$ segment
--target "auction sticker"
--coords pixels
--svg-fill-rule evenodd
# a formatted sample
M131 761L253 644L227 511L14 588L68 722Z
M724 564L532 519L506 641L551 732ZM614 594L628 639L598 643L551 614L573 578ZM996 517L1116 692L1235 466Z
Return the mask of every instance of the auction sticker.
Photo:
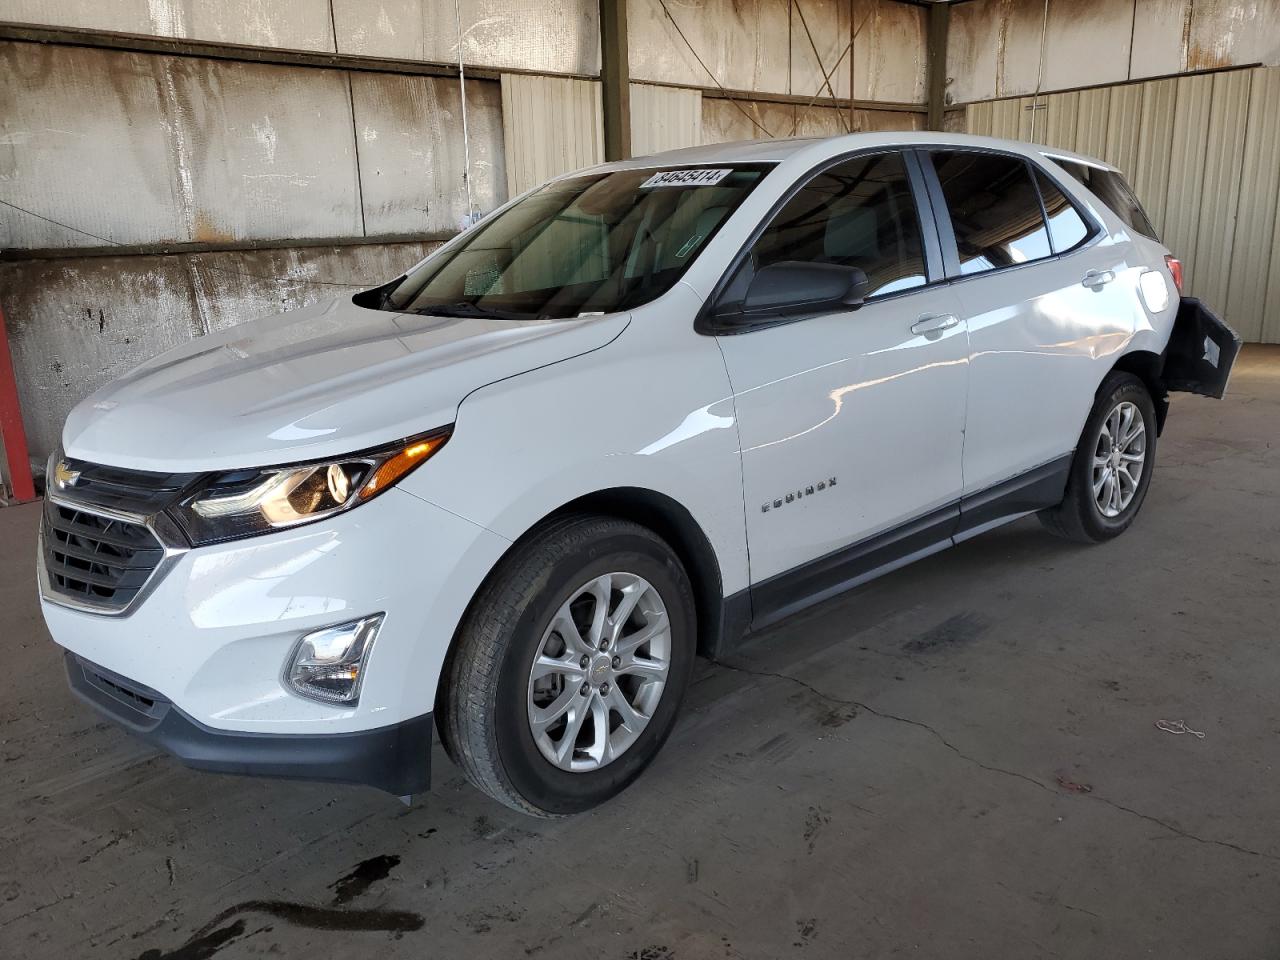
M640 188L700 186L714 185L732 172L732 169L680 169L657 172L641 184Z

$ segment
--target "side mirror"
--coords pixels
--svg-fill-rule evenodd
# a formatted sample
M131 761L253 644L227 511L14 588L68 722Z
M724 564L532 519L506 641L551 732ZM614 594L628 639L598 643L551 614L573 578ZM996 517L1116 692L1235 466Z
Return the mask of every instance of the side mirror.
M816 313L860 307L869 291L869 281L864 271L859 268L831 264L784 261L761 268L752 279L741 302L723 305L716 310L717 315L725 317L733 316L754 317L771 315L785 316L803 313Z

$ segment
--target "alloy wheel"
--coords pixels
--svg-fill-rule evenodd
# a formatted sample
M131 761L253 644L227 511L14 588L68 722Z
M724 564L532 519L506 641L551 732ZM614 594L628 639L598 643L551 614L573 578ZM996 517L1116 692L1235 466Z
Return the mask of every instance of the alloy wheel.
M541 639L529 677L527 701L529 727L540 753L558 768L572 772L588 772L606 766L631 747L652 718L665 689L671 658L671 626L666 607L656 589L645 579L632 573L616 572L597 577L575 589L552 618Z
M1112 519L1117 517L1132 503L1145 467L1147 446L1145 421L1139 408L1130 401L1122 401L1111 411L1103 422L1093 456L1092 467L1092 482L1095 503L1103 517Z

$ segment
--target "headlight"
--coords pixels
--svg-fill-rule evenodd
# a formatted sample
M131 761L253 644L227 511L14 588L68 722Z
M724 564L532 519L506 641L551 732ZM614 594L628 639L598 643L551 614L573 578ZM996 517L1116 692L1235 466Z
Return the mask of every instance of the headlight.
M383 492L438 451L451 435L447 429L377 450L323 462L214 474L197 491L179 502L172 510L193 544L198 545L235 539L316 521L349 509Z

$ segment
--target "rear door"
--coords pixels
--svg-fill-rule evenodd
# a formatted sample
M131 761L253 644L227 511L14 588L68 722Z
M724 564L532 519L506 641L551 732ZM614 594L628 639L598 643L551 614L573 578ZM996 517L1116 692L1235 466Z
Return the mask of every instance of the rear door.
M1003 502L961 520L962 532L976 529L983 522L1060 501L1068 465L1099 384L1133 333L1137 269L1126 260L1133 246L1111 242L1087 213L1075 204L1039 166L1016 154L953 149L928 151L925 166L934 199L953 288L969 330L970 360L964 463L964 496L984 498L997 491Z

